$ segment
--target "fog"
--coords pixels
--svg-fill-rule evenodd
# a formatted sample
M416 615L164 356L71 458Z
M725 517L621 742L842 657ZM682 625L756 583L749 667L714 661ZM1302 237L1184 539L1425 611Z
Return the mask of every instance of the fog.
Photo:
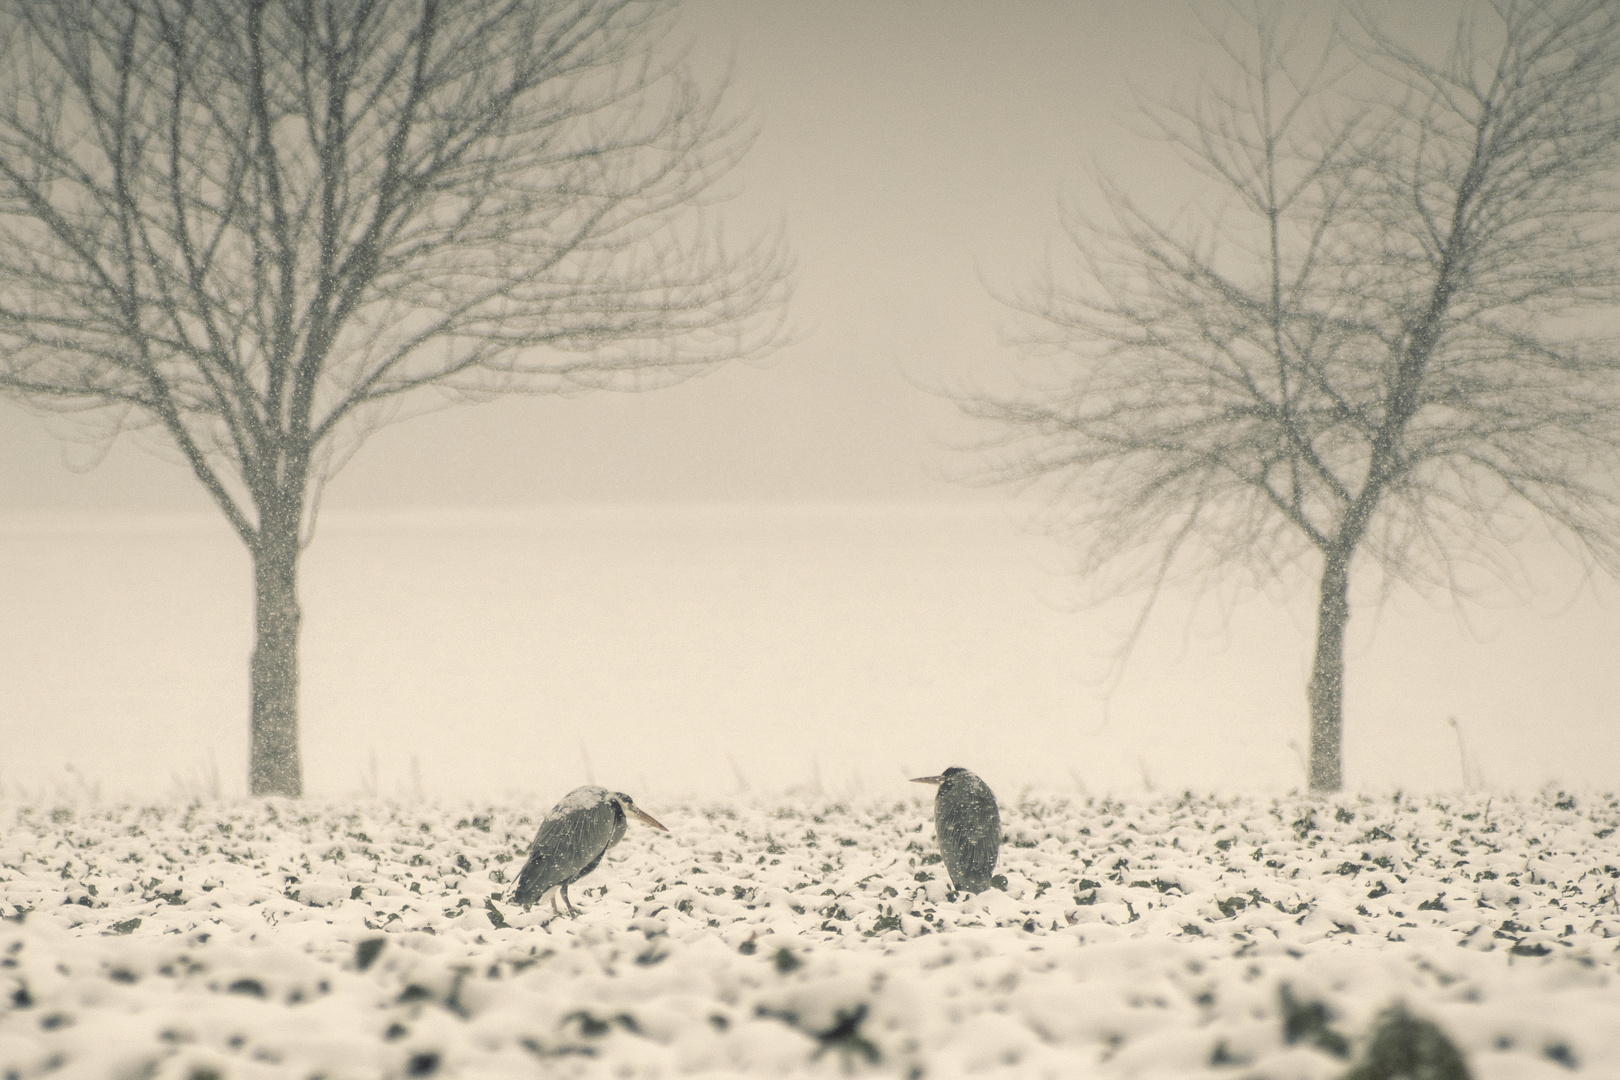
M1167 595L1117 678L1109 663L1130 627L1132 607L1080 608L1061 547L1023 527L1037 507L969 484L976 431L927 387L1003 375L1014 357L998 337L1009 315L990 294L1028 281L1054 236L1060 195L1084 195L1096 170L1122 178L1147 203L1174 204L1159 148L1132 139L1132 92L1176 86L1165 74L1196 71L1198 23L1178 6L1029 3L912 5L704 0L685 19L700 66L732 69L732 92L760 132L722 210L741 232L782 222L798 261L794 342L772 358L646 395L516 400L436 413L382 430L333 483L303 567L303 746L310 793L549 794L589 780L657 794L814 786L830 791L883 791L912 775L962 763L1010 793L1027 784L1086 790L1299 788L1312 617L1308 586L1219 603ZM250 591L247 556L186 470L128 438L110 448L57 440L74 429L0 402L0 783L7 792L241 793L245 787ZM1459 614L1408 593L1357 596L1348 661L1345 770L1349 787L1610 784L1620 760L1613 659L1620 649L1612 586L1576 581L1558 549L1526 548L1530 587Z
M1059 549L995 506L752 505L564 507L530 511L329 513L304 562L303 744L309 793L488 797L555 792L589 780L660 797L809 788L835 793L906 792L905 778L966 763L1010 795L1025 786L1095 793L1158 790L1281 791L1298 788L1311 622L1304 598L1254 598L1228 611L1171 600L1152 621L1118 679L1108 661L1129 625L1128 607L1077 610ZM6 694L6 753L0 781L8 793L193 796L244 792L250 611L246 555L222 523L205 516L131 517L38 514L0 526L8 617L0 625ZM1612 610L1588 593L1561 610L1511 604L1477 613L1468 627L1446 612L1399 600L1353 617L1347 706L1347 784L1353 789L1608 784L1620 741L1600 688L1619 641Z

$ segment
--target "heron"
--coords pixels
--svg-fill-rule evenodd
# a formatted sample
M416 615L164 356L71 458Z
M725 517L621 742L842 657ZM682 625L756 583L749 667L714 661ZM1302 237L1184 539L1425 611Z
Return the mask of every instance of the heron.
M990 887L992 874L998 858L1001 838L1000 818L995 796L981 778L966 769L952 766L939 775L914 778L911 782L938 785L935 801L936 833L945 865L956 890L978 893Z
M636 806L629 795L595 786L580 786L569 793L548 812L541 822L513 894L513 901L526 909L556 888L572 917L578 914L568 897L567 887L595 869L608 850L623 838L630 816L662 832L669 829ZM552 907L559 914L556 892L552 894Z

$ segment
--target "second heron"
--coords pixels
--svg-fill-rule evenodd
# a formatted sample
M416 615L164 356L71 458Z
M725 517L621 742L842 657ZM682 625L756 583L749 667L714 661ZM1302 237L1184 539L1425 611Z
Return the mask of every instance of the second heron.
M595 869L609 849L623 839L630 816L665 833L668 829L636 806L630 796L594 786L582 786L567 794L542 820L513 894L513 900L527 908L550 892L555 912L559 893L571 916L578 914L568 897L567 887Z
M990 887L992 874L998 858L1001 839L999 812L993 792L977 775L961 767L949 767L940 775L915 778L912 782L939 785L935 800L936 834L946 868L956 890L978 893Z

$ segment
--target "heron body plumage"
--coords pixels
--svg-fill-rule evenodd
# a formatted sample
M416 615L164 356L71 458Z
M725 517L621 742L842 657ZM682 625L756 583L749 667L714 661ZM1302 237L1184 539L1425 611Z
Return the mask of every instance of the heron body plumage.
M527 908L556 888L571 913L575 912L566 888L596 868L608 850L623 838L631 815L663 831L667 829L636 807L630 796L590 785L574 789L549 811L541 822L514 890L513 901Z
M916 782L938 783L935 805L936 834L945 866L956 890L978 893L990 887L992 875L999 856L1001 830L998 806L991 790L976 774L959 767L950 767L939 776L918 778Z

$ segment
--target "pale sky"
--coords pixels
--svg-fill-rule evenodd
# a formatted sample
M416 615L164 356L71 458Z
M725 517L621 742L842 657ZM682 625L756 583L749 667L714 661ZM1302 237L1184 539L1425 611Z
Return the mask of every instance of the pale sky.
M1296 785L1313 614L1309 594L1249 597L1226 624L1187 621L1184 598L1172 598L1110 701L1094 681L1118 620L1070 610L1057 546L979 521L958 536L942 525L915 556L893 536L874 548L855 524L823 551L751 548L745 531L659 560L657 544L681 542L684 518L642 519L648 542L568 534L546 553L526 539L481 568L456 544L366 548L367 526L339 523L355 511L565 508L570 504L1011 502L1007 493L952 482L974 459L951 448L976 434L949 405L916 385L988 376L1016 361L997 336L1009 316L985 290L1025 285L1058 235L1059 196L1087 199L1092 169L1110 173L1142 200L1174 207L1182 195L1164 149L1132 137L1132 87L1157 97L1193 89L1203 53L1198 22L1180 2L1089 0L689 0L684 21L700 65L716 71L734 57L733 102L749 109L760 136L730 184L727 225L741 236L783 222L797 262L796 341L762 366L737 365L652 394L509 399L414 418L374 435L328 489L323 511L333 522L307 555L304 732L321 791L351 787L370 746L396 778L419 753L448 791L509 766L533 785L579 783L586 754L605 783L614 757L635 777L694 749L655 727L659 717L701 718L703 749L726 745L757 782L897 776L966 763L1007 783L1079 776L1098 789L1140 783L1150 771L1166 785ZM191 769L205 752L233 777L245 738L247 560L188 471L123 441L95 469L70 471L45 421L0 401L0 523L51 510L96 515L197 512L220 526L200 539L146 540L91 568L19 532L30 565L1 586L51 626L10 625L12 701L34 702L23 779L99 751L111 763L141 751ZM1504 784L1612 776L1620 758L1611 658L1620 645L1614 608L1554 569L1533 604L1506 597L1468 623L1404 596L1380 613L1359 606L1351 628L1346 770L1351 783L1457 783L1459 716L1479 777ZM661 784L729 785L730 763L712 753L685 760ZM519 766L504 740L528 723L550 774ZM138 727L104 719L158 710L170 718L161 749ZM612 646L633 636L647 661L619 670ZM566 665L543 648L556 635L580 654ZM741 651L721 662L710 643L735 639ZM535 583L549 574L574 582L549 595ZM534 611L495 607L533 592ZM577 721L602 716L594 745ZM581 626L602 652L569 638Z

